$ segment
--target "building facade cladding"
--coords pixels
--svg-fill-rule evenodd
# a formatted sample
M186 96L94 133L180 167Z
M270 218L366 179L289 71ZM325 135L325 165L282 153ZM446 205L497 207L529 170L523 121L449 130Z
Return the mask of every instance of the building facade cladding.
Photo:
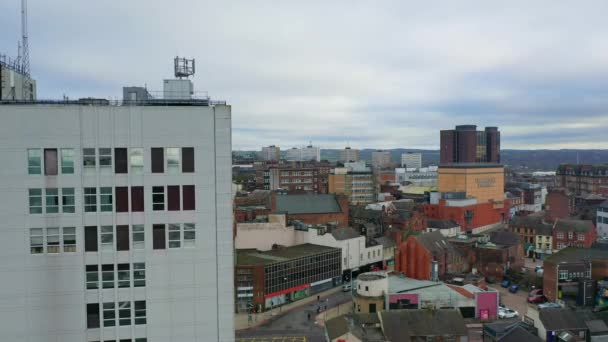
M349 147L346 147L346 148L340 151L340 155L339 160L341 162L356 162L360 160L360 150L356 149L353 149Z
M63 104L0 104L2 118L0 155L5 163L0 181L0 197L4 203L0 217L6 229L0 230L1 260L0 277L4 279L0 293L11 312L0 321L0 341L33 340L90 341L146 338L150 340L234 341L233 313L234 301L231 194L231 106L115 106Z
M556 178L557 186L567 189L567 190L576 194L589 193L601 193L601 187L608 185L608 165L583 165L563 164L558 167L556 174Z
M342 194L348 197L350 204L365 204L374 202L375 199L376 187L374 183L374 177L372 173L354 172L350 172L346 173L333 173L329 175L328 186L328 193Z
M502 201L505 199L504 190L504 168L499 165L494 165L462 167L452 166L440 166L438 170L438 191L443 193L448 192L464 192L469 196L474 197L481 203L491 201Z
M0 58L0 100L27 100L31 101L37 99L36 81L23 73L18 71L10 66L8 63L4 63L4 60Z
M261 156L263 161L280 161L280 147L273 145L266 147L262 147Z
M432 219L453 220L461 227L462 231L473 231L479 228L489 227L495 225L506 222L509 214L509 207L506 205L495 204L490 202L480 203L464 206L451 206L444 200L440 200L438 204L426 204L421 207L426 217Z
M440 160L441 164L463 163L500 163L500 133L496 127L486 127L484 131L477 131L476 125L461 125L452 130L442 130L440 133Z
M405 153L401 155L401 167L408 168L414 168L418 169L422 168L422 154L420 153Z

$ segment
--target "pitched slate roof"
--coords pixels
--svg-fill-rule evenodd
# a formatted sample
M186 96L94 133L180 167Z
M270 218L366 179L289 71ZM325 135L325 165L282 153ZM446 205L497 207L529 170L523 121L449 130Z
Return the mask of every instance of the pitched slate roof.
M510 331L505 335L496 341L503 342L524 342L522 341L531 342L539 342L543 341L541 338L518 326Z
M378 244L383 246L385 248L395 247L396 245L396 243L394 239L388 236L382 236L374 239Z
M419 309L408 309L402 310L381 311L379 314L384 334L389 341L408 341L413 337L436 336L466 336L467 334L465 323L459 311L455 309L441 309L437 310Z
M276 212L286 212L289 214L309 214L332 213L338 213L342 212L335 195L331 194L292 194L288 195L276 195Z
M540 215L529 215L527 216L516 216L511 219L509 223L509 227L525 228L534 229L538 235L552 235L550 234L543 234L547 232L547 229L552 230L552 225L548 223L544 222L544 218Z
M565 219L557 219L554 225L554 230L558 231L567 232L580 232L585 233L590 231L594 229L593 221L587 220Z
M498 245L511 246L515 245L520 243L521 241L517 234L514 233L509 231L506 231L502 230L504 231L500 231L492 232L490 235L490 242L491 242Z
M539 318L547 331L577 330L588 329L584 321L580 319L576 312L570 309L558 308L550 308L539 311Z
M608 208L608 200L606 200L599 204L599 207L604 208Z
M567 247L553 254L544 260L555 263L564 262L577 262L585 260L593 260L608 259L608 250L601 248L585 248L571 247Z
M416 236L417 241L428 251L433 255L442 255L448 251L459 253L448 240L447 238L438 231L433 232L420 234L421 235Z

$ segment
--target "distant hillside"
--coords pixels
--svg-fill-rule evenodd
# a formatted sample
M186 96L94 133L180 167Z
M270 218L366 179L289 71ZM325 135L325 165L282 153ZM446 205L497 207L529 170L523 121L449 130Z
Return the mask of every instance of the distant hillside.
M554 171L559 164L568 163L595 164L608 164L608 150L501 150L501 155L503 164L516 168L527 168L531 170ZM423 165L436 165L439 161L439 150L393 149L388 149L391 153L393 162L399 163L401 154L408 152L415 152L422 153ZM331 161L336 161L339 157L339 149L321 149L321 158ZM371 161L371 153L377 149L363 149L361 152L361 158L365 160ZM255 151L234 151L234 155L247 156L255 155Z

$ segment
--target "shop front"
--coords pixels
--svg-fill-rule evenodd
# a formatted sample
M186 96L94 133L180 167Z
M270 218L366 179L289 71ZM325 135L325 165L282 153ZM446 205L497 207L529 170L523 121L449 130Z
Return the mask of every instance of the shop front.
M309 296L311 284L306 284L301 286L293 287L288 289L265 295L265 310L270 310L273 308L281 306L301 299Z

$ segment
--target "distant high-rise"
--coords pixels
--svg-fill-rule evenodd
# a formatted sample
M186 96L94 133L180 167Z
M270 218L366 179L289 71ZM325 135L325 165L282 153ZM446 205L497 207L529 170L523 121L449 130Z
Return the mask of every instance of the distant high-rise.
M286 161L320 161L320 148L312 146L313 145L309 145L301 148L293 148L286 151Z
M418 169L422 167L422 154L420 153L415 153L409 152L401 155L401 166L407 168L416 168Z
M497 127L486 127L484 131L477 131L477 125L461 125L452 130L441 130L440 155L440 164L476 163L500 163L500 133Z
M373 151L372 154L372 168L375 168L373 169L388 167L391 163L391 155L390 151L385 151L379 150L377 151Z
M342 162L356 162L360 160L360 151L357 149L352 149L352 148L348 146L341 150L340 152L339 161Z
M265 161L279 161L280 159L280 147L273 145L271 145L267 147L262 147L261 155L261 159Z

